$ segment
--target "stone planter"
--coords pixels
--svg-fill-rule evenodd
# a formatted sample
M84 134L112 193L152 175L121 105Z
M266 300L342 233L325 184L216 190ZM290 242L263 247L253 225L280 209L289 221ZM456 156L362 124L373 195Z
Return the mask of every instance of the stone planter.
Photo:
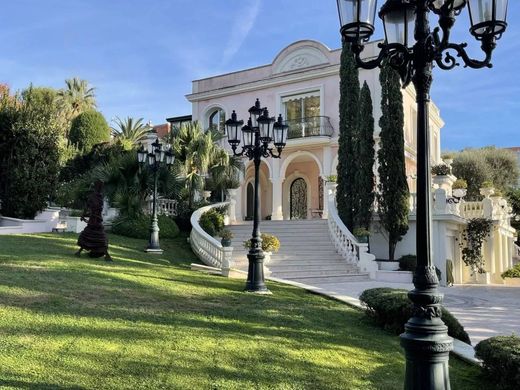
M70 217L66 217L66 221L67 225L66 231L71 232L77 233L81 233L87 225L87 223L83 221L81 221L80 217L72 217L68 216Z
M519 286L520 288L520 278L504 278L504 284L510 286Z
M480 194L486 198L488 198L492 195L494 194L495 190L493 187L488 187L486 188L480 188Z
M387 261L382 260L378 260L377 262L379 267L379 270L384 271L398 271L399 269L399 261L391 261L385 260Z
M203 194L204 200L207 201L211 196L211 191L204 191Z
M449 195L450 195L452 186L456 179L454 176L450 175L436 175L432 177L433 183L434 184L438 186L440 188L446 190Z

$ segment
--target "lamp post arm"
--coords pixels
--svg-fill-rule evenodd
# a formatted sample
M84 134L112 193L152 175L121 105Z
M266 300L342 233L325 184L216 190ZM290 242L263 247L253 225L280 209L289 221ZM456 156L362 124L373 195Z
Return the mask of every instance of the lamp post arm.
M455 50L457 57L461 58L464 64L464 67L469 67L474 69L478 69L486 67L490 69L493 65L491 63L493 49L496 47L496 41L494 37L482 40L482 50L485 54L485 58L482 60L476 60L471 58L466 51L467 43L453 44L455 43L448 43L445 47L441 47L436 56L435 61L440 68L444 70L450 70L459 65L456 59L450 52L450 50Z

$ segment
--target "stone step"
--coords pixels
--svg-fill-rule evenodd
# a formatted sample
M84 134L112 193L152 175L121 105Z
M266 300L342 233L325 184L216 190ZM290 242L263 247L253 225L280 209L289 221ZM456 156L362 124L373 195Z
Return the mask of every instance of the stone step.
M286 279L310 285L319 284L326 284L345 283L359 281L365 281L370 279L368 273L364 273L350 274L344 273L346 274L338 274L333 276L321 277L301 277L297 278L293 277L287 277ZM271 276L278 277L273 271Z
M337 263L333 264L321 265L314 265L316 264L308 265L299 265L299 266L280 264L271 264L271 262L268 266L272 271L281 272L290 272L288 271L300 272L315 271L324 272L335 271L333 272L342 271L346 271L357 270L357 267L343 263L344 264Z
M268 266L267 268L275 275L278 277L290 279L296 278L313 277L334 277L338 275L357 275L360 271L356 269L347 269L339 267L335 269L321 270L311 270L287 269L280 269Z

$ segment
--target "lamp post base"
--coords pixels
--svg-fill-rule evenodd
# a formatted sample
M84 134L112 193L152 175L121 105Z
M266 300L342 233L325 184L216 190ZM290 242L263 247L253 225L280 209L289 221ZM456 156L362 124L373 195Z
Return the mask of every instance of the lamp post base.
M265 257L263 251L259 250L251 250L247 255L249 262L248 273L245 291L254 293L263 294L272 294L267 288L264 281L264 270L263 263Z

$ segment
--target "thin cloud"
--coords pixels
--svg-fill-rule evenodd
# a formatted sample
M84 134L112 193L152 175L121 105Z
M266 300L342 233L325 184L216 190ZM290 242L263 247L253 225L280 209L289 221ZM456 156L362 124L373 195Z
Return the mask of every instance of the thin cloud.
M229 40L223 53L222 65L226 65L236 54L246 39L256 22L260 9L261 0L253 0L251 4L247 4L238 14L241 16L235 20L231 29L231 35Z

